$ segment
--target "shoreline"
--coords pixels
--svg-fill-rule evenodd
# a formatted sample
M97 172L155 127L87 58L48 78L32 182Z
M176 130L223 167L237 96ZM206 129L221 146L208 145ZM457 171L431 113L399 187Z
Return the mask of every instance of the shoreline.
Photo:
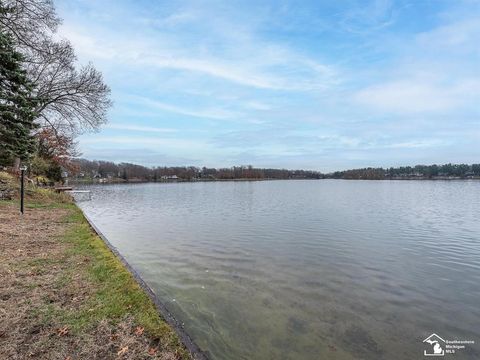
M83 211L76 203L75 205L83 215L83 216L90 226L93 232L99 237L133 277L138 284L148 296L151 299L160 315L175 331L183 344L195 360L209 360L206 355L193 340L184 329L180 322L171 314L163 303L158 297L152 288L145 282L141 276L128 262L125 258L100 230L88 216Z
M117 184L134 184L157 183L163 184L180 183L201 183L224 182L251 182L274 181L282 181L317 180L321 180L323 179L309 178L293 178L289 179L267 178L239 178L237 179L195 179L187 180L189 179L167 180L159 180L155 181L151 180L132 180L112 179L110 180L106 179L102 179L105 181L95 181L91 180L87 181L79 181L68 179L68 183L71 185L94 185Z
M0 327L0 358L33 358L46 360L53 358L75 360L90 358L113 359L183 359L208 360L206 356L194 342L156 296L153 291L72 200L70 196L45 189L28 187L24 214L20 215L17 196L9 200L0 200L1 229L0 234Z
M340 178L326 177L321 179L305 178L283 179L277 179L273 178L269 179L228 179L206 180L183 180L161 181L102 181L104 182L96 181L68 181L68 184L74 186L108 185L156 184L194 183L233 182L252 182L275 181L311 181L334 180L357 181L480 181L480 177L471 178L453 177L437 177L433 178L419 177L409 177L387 178L376 179L362 178Z

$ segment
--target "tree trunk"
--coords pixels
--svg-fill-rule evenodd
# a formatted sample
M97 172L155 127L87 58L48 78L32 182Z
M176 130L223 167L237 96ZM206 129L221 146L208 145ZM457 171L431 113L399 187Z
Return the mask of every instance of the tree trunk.
M18 174L20 170L20 158L18 157L17 156L14 160L13 169L14 173Z

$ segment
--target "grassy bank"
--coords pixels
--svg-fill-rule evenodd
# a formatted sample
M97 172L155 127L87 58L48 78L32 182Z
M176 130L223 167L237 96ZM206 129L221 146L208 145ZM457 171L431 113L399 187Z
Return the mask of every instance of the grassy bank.
M92 230L79 209L65 197L46 191L34 191L26 203L25 216L19 216L17 201L0 201L0 292L0 358L19 359L29 358L42 359L147 359L151 358L170 359L190 359L189 355L180 342L176 334L159 315L153 303L123 265Z

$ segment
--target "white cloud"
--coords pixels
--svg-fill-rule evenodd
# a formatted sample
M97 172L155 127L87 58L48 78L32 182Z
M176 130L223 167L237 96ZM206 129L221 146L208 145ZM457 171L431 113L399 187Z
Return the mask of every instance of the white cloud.
M248 101L245 103L245 107L250 108L256 110L264 110L262 111L270 110L271 108L271 106L265 103L259 101L255 101L251 100L253 101Z
M262 74L255 73L254 71L246 70L237 64L227 64L218 60L206 59L183 58L179 57L164 58L153 55L143 58L142 61L152 64L160 68L166 68L197 72L219 78L239 84L264 89L281 89L284 87L279 79Z
M146 97L134 96L130 96L130 98L141 105L146 106L150 108L162 110L178 114L183 115L199 118L213 119L220 120L232 119L238 116L238 114L234 112L225 109L219 108L211 108L197 109L193 110L178 106L151 99Z
M461 47L466 50L470 51L479 52L479 47L474 45L478 43L480 36L480 23L477 16L453 22L446 25L440 26L432 30L420 33L416 38L416 40L420 46L429 48L442 49L455 47L456 48Z
M83 27L78 28L71 24L60 27L60 35L70 40L82 58L89 59L107 60L112 65L128 64L130 66L141 68L152 66L158 69L168 69L198 73L240 85L261 89L299 91L306 91L324 89L338 82L338 73L332 66L324 64L299 54L287 47L271 43L264 43L253 38L245 39L243 43L230 43L226 39L224 45L225 53L219 56L214 56L194 47L178 47L181 40L160 34L154 38L150 37L145 37L140 40L127 35L119 37L117 33L113 34L105 31L100 35L93 29Z
M392 47L391 51L398 54L387 68L377 70L386 80L368 85L353 94L354 103L366 106L379 112L402 114L420 113L425 114L445 114L454 111L458 114L471 114L480 102L480 69L479 64L480 46L480 23L477 16L469 15L448 17L448 21L427 31L411 35L403 40L402 45L383 43L381 48Z
M393 81L374 85L361 90L354 94L354 101L362 105L378 110L403 114L416 113L443 113L467 106L476 99L479 100L480 81L476 80L463 79L455 83L440 83L424 78L412 78L412 79Z
M457 105L457 100L450 97L446 90L429 84L413 81L406 81L395 81L387 83L379 84L365 88L354 95L354 100L360 104L383 111L406 113L438 111L448 110Z
M143 25L159 27L173 27L184 24L187 24L197 18L197 16L194 12L190 11L179 11L171 14L162 18L139 17L134 20Z
M341 23L343 29L356 34L368 34L380 30L393 24L395 20L394 2L391 0L376 0L369 3L364 2L360 2L360 6L353 6L344 14Z
M110 123L105 126L105 128L117 130L125 130L132 131L145 132L166 133L170 133L179 131L177 129L167 128L160 128L147 126L143 126L131 124L120 124Z
M194 149L201 149L209 145L205 142L200 140L193 140L174 138L176 139L166 138L142 136L141 137L135 136L91 136L87 137L81 137L81 145L102 145L102 147L113 144L146 146L149 145L161 146L170 149L177 149L190 151Z
M448 145L448 142L442 141L443 140L431 139L426 139L428 140L409 141L405 142L393 143L387 146L389 148L394 148L392 149L399 148L427 148L431 147Z

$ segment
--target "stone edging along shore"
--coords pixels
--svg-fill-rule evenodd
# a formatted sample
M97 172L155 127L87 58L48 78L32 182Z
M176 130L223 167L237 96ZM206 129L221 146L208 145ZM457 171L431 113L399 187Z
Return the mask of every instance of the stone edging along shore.
M159 313L164 319L175 331L183 344L195 360L208 360L207 356L198 346L185 331L184 328L176 318L170 313L166 307L160 300L153 290L143 279L136 270L132 267L115 246L114 247L88 216L77 206L80 210L92 229L102 240L110 250L121 262L132 275L141 288L143 289L155 305Z

